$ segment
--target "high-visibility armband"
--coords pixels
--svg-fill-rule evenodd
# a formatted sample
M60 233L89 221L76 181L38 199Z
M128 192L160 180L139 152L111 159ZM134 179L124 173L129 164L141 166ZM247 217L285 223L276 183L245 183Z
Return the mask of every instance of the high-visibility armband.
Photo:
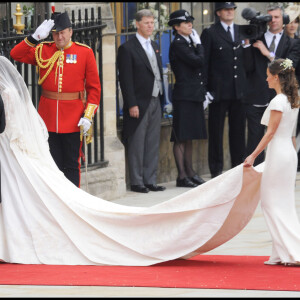
M93 120L94 113L98 106L95 104L91 104L89 103L85 111L84 118L88 119L91 123Z

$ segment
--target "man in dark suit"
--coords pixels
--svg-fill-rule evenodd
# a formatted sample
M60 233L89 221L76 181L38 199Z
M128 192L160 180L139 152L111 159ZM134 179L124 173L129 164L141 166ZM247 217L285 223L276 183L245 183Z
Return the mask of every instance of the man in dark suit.
M136 17L136 21L137 31L136 36L120 46L118 50L117 62L119 70L119 79L124 102L123 137L127 147L129 172L132 191L146 193L150 191L163 191L165 187L156 185L159 150L160 133L161 119L161 108L163 99L162 70L162 65L158 45L150 39L154 29L154 16L150 10L144 9L137 12Z
M243 162L245 151L245 116L243 106L241 101L243 97L243 90L245 79L245 72L243 64L243 53L245 49L241 45L241 41L239 35L239 26L233 23L236 5L232 2L217 2L215 5L215 14L221 19L209 28L204 29L201 36L201 40L205 50L205 80L207 91L211 93L215 98L209 107L208 132L209 133L208 154L209 166L212 178L217 176L222 173L223 167L223 136L226 113L228 114L230 155L232 168Z
M246 73L246 79L247 81L244 100L248 131L247 148L246 153L248 155L252 153L260 141L264 134L265 126L260 123L264 112L270 101L276 94L274 89L269 89L266 80L267 77L266 72L269 61L270 62L276 58L290 58L293 62L294 66L296 66L299 60L300 53L298 44L291 38L284 33L283 28L283 24L289 23L282 8L278 6L270 6L266 11L272 16L272 20L269 23L269 29L263 36L255 41L249 48L250 51L247 51L245 59ZM255 159L255 165L256 165L264 161L264 151Z

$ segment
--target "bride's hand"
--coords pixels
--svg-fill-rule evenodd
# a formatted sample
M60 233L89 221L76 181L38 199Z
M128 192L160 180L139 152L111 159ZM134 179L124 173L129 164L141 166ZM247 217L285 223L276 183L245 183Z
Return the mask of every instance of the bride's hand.
M255 158L251 155L250 155L245 159L244 163L244 167L249 167L253 166L253 165Z

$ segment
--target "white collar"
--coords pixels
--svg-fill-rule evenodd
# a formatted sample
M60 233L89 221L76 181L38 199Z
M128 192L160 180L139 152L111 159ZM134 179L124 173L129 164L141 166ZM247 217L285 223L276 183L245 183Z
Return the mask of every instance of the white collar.
M222 21L219 22L222 24L222 25L225 31L227 31L228 25L230 27L230 31L233 32L233 28L234 24L233 22L229 25L225 23Z
M151 40L149 36L148 39L146 39L137 32L136 31L136 36L139 41L141 44L142 45L144 45L148 40L150 43L151 45Z
M191 43L189 36L184 36L186 35L178 34L181 36L189 43Z
M281 36L283 32L283 30L280 32L275 34L270 32L268 29L265 34L266 34L266 36L273 38L274 35L276 35L276 37L281 37Z

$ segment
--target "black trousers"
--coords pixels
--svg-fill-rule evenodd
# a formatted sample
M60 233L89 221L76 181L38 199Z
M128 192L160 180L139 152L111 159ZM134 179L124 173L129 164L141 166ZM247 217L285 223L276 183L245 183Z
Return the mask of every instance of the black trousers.
M245 104L245 109L247 124L247 128L248 132L247 141L246 156L250 155L255 149L264 135L265 131L265 126L261 124L261 120L265 110L267 106L262 107L258 107L254 106L251 104ZM255 166L263 162L265 158L265 153L263 150L257 157L255 160L254 165Z
M68 133L59 133L49 132L49 140L50 152L52 156L58 167L70 181L79 187L80 185L80 155L81 145L80 136L80 132Z
M209 105L208 134L209 132L208 141L208 161L211 174L217 174L222 172L223 168L223 140L224 126L226 114L228 114L229 138L229 142L231 161L231 166L234 167L243 162L245 157L245 113L243 104L238 100L234 100L230 101L226 101L214 102Z

